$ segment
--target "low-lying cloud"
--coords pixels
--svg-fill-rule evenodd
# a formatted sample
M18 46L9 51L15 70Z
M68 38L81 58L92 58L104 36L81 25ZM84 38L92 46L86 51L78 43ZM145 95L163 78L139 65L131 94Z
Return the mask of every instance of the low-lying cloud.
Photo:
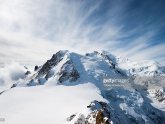
M14 81L24 78L25 76L26 69L22 66L17 63L13 62L12 63L5 65L5 66L4 68L0 68L0 86L9 85L13 84L13 80Z

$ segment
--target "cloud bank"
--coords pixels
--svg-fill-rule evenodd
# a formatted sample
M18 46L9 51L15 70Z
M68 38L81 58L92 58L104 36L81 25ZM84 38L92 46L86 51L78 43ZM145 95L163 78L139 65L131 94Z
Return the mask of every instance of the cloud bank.
M17 63L13 62L9 64L6 64L4 68L0 68L0 86L4 86L7 85L11 86L14 80L15 81L26 77L25 76L26 69L22 66ZM1 88L0 90L1 92Z
M164 53L165 45L165 24L163 20L165 19L163 11L165 11L164 2L160 0L155 3L148 0L143 1L133 0L126 0L123 4L122 0L46 0L27 0L29 1L21 0L1 0L0 5L0 63L5 63L13 60L25 63L38 63L44 61L49 58L52 54L61 49L68 49L76 52L83 53L95 50L107 50L117 55L126 57L137 60L144 59L153 59L162 63L165 64L165 51Z

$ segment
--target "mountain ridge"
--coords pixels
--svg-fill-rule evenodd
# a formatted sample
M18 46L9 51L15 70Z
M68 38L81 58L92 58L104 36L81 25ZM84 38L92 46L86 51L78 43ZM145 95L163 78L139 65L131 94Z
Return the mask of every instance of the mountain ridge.
M40 66L35 66L33 71L31 71L26 68L27 71L25 77L19 80L14 81L14 82L10 88L0 93L2 95L11 91L14 87L15 91L18 87L38 87L38 86L46 88L46 86L51 86L55 87L60 85L64 87L81 87L89 83L95 86L99 92L99 97L102 97L103 101L100 101L100 99L93 99L91 103L86 103L83 108L78 111L77 110L69 113L71 114L67 117L65 117L68 123L74 124L79 123L86 124L84 123L97 124L103 123L110 124L119 124L126 123L130 124L134 123L145 124L164 124L163 120L165 119L165 109L159 109L149 101L152 101L158 105L165 106L165 93L163 87L159 87L157 91L150 89L151 86L160 82L159 77L164 77L164 67L153 61L133 62L127 59L123 58L119 58L106 51L96 51L82 55L67 50L63 50L56 53L48 60L44 64ZM115 83L109 82L109 90L105 84L104 79L114 80ZM129 78L129 82L124 83L120 81L124 81ZM91 91L95 92L95 88L91 88ZM151 77L151 79L146 78L144 77ZM116 80L119 78L119 82ZM80 93L83 94L83 92Z
M95 51L91 53L86 53L84 56L73 52L69 52L68 50L62 50L64 51L60 51L55 54L53 54L52 58L42 65L39 69L35 71L35 79L41 77L46 79L47 80L54 74L54 76L58 74L62 74L62 67L66 72L64 74L69 75L66 70L71 69L70 76L70 77L74 77L73 74L77 75L77 78L74 80L77 80L79 76L79 71L81 74L83 69L83 75L87 72L86 76L91 74L94 70L93 68L95 68L99 67L98 69L103 72L105 72L106 73L101 73L106 75L109 73L108 77L109 75L115 76L160 76L165 74L165 68L158 63L157 63L153 61L149 61L133 62L127 59L126 60L128 61L121 62L120 58L117 58L111 54L105 51L100 51L102 52ZM53 71L57 66L59 68L55 70L58 72ZM85 66L89 66L90 65L89 69L88 67L86 68ZM64 69L64 67L69 67L66 69ZM93 63L94 67L91 67ZM60 73L60 69L61 67L61 71ZM89 70L92 69L92 71ZM111 73L108 72L112 71L111 72Z

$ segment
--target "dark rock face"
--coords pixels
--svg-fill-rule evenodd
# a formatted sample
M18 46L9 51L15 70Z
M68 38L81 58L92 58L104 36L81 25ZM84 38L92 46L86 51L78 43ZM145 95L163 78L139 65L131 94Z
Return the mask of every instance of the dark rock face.
M34 69L34 71L36 71L40 68L36 65Z
M66 81L73 82L77 80L80 76L77 70L74 65L74 64L69 56L69 53L67 57L66 53L69 51L60 51L55 54L54 54L50 60L46 60L48 61L42 66L41 67L35 66L34 71L35 69L36 73L35 75L29 83L30 87L32 85L43 85L46 81L47 80L53 76L57 76L59 83L62 83ZM52 70L54 67L58 65L60 61L62 61L65 55L66 55L67 60L66 58L66 60L64 60L64 64L60 65L61 66L59 71L56 71Z
M165 100L165 92L157 89L158 90L155 90L153 94L154 94L154 97L157 101L162 102Z
M46 74L52 69L52 67L56 66L63 58L65 54L67 51L60 51L58 52L52 56L53 57L49 60L47 60L47 62L43 65L41 69L39 70L38 75L39 76Z
M104 58L106 62L108 62L109 65L111 69L113 69L119 74L122 76L128 77L127 76L124 71L118 68L117 67L116 59L108 56L108 55L102 52L102 53L99 54L103 57L101 58Z
M71 121L75 118L76 118L74 124L111 124L112 120L111 122L110 113L110 108L108 104L107 103L95 100L94 102L93 100L89 106L87 106L87 110L88 108L90 112L91 111L86 117L84 114L80 114L78 115L74 114L67 118L67 121Z
M30 73L32 72L28 71L24 74L27 75L32 74Z
M24 67L25 69L29 69L25 66Z
M80 76L73 63L71 60L68 60L61 68L59 74L58 72L59 78L60 79L58 79L60 83L61 83L68 80L71 82L76 81Z
M99 54L106 60L109 62L111 68L115 69L116 64L117 63L113 61L115 60L113 60L107 55L103 53Z
M17 84L14 84L10 87L13 88L17 86Z
M71 115L71 116L67 118L67 121L71 121L76 115L77 114L75 114Z
M160 102L163 102L161 101L165 100L165 96L164 93L159 90L157 90L155 94L156 99Z
M92 111L93 112L89 114L86 119L87 121L88 123L88 121L91 117L95 117L96 123L97 124L102 124L100 123L107 124L111 124L110 113L110 109L107 103L103 102L101 102L94 100L96 101L91 102L91 104L87 107L90 108Z
M30 80L27 84L27 86L35 86L36 85L34 81L34 79Z

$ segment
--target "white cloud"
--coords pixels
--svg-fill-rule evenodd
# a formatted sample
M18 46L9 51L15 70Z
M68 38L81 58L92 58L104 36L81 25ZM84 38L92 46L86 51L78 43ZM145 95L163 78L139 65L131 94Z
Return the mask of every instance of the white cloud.
M113 3L110 7L109 11L107 11L107 20L102 22L102 15L94 17L94 16L100 7L102 3L102 1L95 2L91 5L89 1L83 0L77 1L55 0L27 0L29 1L21 0L0 0L0 28L1 28L0 35L0 63L4 63L13 60L18 61L22 61L39 62L44 61L49 58L52 54L61 49L68 49L76 52L83 53L95 50L106 49L104 50L109 50L116 54L130 57L134 59L152 59L161 54L164 47L164 45L159 45L148 48L148 43L150 39L151 39L155 32L147 33L138 37L129 44L129 43L121 48L119 38L125 37L134 32L139 31L138 27L127 33L123 32L124 24L117 23L128 14L122 15L128 3L121 4L117 4ZM99 21L102 24L98 24Z

